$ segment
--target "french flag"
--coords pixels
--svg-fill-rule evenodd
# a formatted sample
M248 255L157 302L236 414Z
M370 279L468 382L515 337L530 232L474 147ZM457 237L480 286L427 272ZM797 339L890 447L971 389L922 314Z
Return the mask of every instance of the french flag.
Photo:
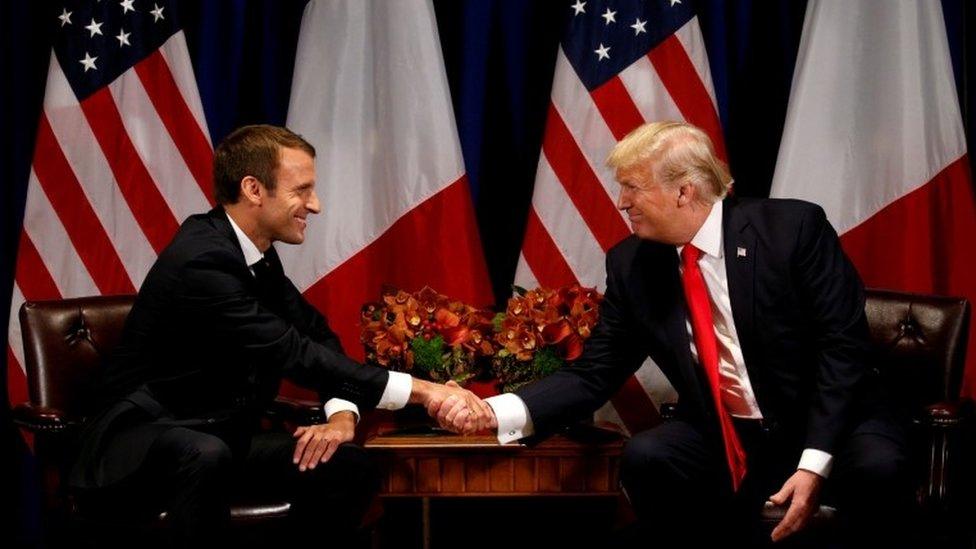
M493 301L460 148L434 13L429 0L408 0L393 2L347 2L335 0L312 0L305 9L299 39L287 125L316 146L317 191L322 202L322 213L310 217L304 245L277 247L287 274L310 302L325 313L348 354L362 360L363 351L359 338L359 312L363 303L376 300L384 283L412 291L429 285L440 292L476 306L490 306Z
M959 296L976 302L976 201L940 2L809 2L794 75L789 108L771 192L772 196L800 198L823 205L845 248L868 286ZM976 337L971 330L962 393L969 396L976 394Z

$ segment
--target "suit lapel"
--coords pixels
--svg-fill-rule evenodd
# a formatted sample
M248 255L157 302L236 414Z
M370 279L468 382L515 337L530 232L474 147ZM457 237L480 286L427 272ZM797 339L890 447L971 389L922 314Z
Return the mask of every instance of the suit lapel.
M748 367L755 329L755 273L758 250L756 244L756 236L749 222L738 208L735 198L728 198L723 203L723 235L726 273L732 312L739 341Z

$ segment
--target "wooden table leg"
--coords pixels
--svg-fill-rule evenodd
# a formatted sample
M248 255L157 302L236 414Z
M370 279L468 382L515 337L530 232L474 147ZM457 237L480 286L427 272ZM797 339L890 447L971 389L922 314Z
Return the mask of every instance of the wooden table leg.
M422 545L423 549L430 549L431 543L431 522L430 511L431 501L430 497L426 496L421 498L422 512Z

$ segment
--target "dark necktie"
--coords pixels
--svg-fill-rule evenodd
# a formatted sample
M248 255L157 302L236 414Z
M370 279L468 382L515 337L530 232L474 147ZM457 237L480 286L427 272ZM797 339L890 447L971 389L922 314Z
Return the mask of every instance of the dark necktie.
M723 403L720 390L718 363L718 346L715 334L708 292L698 262L702 252L689 243L681 251L683 269L682 278L683 287L700 364L708 380L720 423L726 457L732 480L733 490L737 490L746 472L746 456L730 415Z

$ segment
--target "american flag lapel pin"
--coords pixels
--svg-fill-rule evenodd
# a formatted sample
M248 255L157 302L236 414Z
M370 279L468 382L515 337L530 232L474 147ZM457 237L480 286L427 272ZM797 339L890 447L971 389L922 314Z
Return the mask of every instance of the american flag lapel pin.
M746 248L742 247L737 247L737 257L742 258L743 258L747 256L747 252Z

